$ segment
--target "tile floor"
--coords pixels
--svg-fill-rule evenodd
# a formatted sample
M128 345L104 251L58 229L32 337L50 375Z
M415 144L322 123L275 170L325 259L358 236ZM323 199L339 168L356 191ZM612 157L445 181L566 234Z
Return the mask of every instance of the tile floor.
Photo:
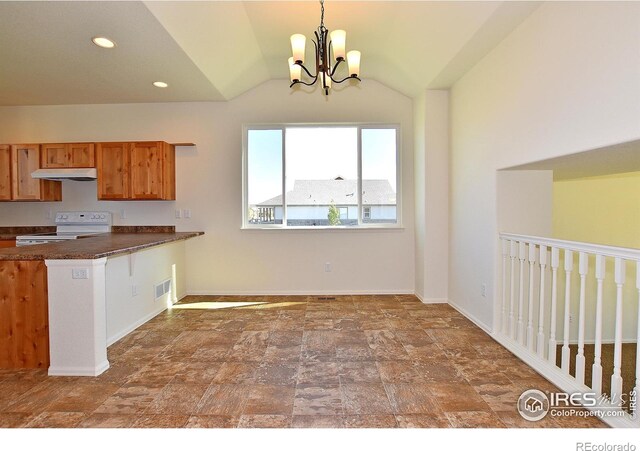
M190 296L108 348L111 369L97 378L49 377L41 370L0 370L0 427L159 428L316 428L577 427L605 427L598 419L549 418L534 424L521 419L515 408L517 398L526 389L556 390L554 387L448 305L425 305L412 295L340 296L328 301L312 297L238 297Z

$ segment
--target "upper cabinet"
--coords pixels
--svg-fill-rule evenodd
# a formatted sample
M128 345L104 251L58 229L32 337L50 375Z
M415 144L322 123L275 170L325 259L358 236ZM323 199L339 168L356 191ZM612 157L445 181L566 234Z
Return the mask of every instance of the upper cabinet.
M11 200L11 146L7 145L0 145L0 200Z
M96 148L96 161L98 184L98 199L103 200L175 200L175 146L164 142L132 142L128 143L97 143Z
M129 151L130 143L98 143L96 146L96 160L98 191L98 199L103 200L124 200L129 198L130 176L130 158Z
M4 201L11 200L11 147L8 145L0 145L0 200Z
M29 201L61 201L61 182L33 179L31 173L40 168L40 144L24 144L22 145L0 145L0 200Z
M62 144L44 144L41 146L42 158L42 168L80 168L95 167L95 152L93 143L66 143Z
M175 145L160 141L151 142L118 142L0 145L0 201L60 201L62 196L61 182L32 178L31 173L40 168L54 169L59 168L97 168L98 200L176 200L175 182ZM177 146L191 146L191 143L181 143Z

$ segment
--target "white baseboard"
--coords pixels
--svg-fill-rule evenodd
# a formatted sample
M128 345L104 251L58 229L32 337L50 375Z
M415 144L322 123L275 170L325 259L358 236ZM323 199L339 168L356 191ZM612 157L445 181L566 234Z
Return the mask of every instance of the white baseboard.
M110 346L136 329L142 325L155 317L166 310L167 310L166 304L163 304L163 307L147 315L111 336L112 337L107 337L107 346ZM187 295L182 294L184 295L177 297L179 301Z
M455 309L479 327L488 334L492 336L492 332L490 327L473 315L467 311L467 310L453 302L454 301L449 300L448 303Z
M189 290L187 295L234 296L311 296L320 295L324 296L331 295L391 295L396 294L400 295L415 294L413 290L399 289L394 289L390 290L276 290L272 291L268 290L254 291L223 291L209 290L205 291L197 290Z
M48 376L89 376L94 377L100 375L110 367L109 361L105 361L95 367L49 367L48 372Z
M449 302L448 299L444 298L426 298L417 293L412 293L424 304L446 304Z

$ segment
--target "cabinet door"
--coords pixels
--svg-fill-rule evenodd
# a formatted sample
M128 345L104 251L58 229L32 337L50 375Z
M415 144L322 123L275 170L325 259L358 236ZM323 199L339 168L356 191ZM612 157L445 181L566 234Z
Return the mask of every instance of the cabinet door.
M68 144L68 152L70 156L70 162L69 167L80 168L95 167L95 158L94 143L80 143L74 144Z
M129 143L98 143L96 146L96 160L98 191L98 199L104 200L121 199L125 199L129 198L129 186L130 182L129 173L130 160L129 149Z
M65 144L43 144L41 148L42 156L42 167L47 168L62 168L69 167L70 156L68 146Z
M137 142L131 144L131 198L136 199L163 199L163 156L164 150L162 142Z
M41 190L40 180L31 178L31 173L40 168L40 152L39 145L12 145L12 191L14 200L40 200Z
M11 149L9 145L0 145L0 200L11 200Z

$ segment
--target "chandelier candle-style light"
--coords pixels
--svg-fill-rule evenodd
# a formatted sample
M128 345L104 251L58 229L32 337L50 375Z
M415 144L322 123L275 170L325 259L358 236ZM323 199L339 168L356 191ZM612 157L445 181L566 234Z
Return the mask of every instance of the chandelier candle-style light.
M320 0L321 8L321 22L318 30L314 32L316 38L314 42L316 67L315 76L304 66L306 38L303 34L295 34L290 37L293 56L289 58L289 63L291 87L300 83L310 87L320 80L324 94L328 95L333 82L338 83L354 79L360 81L359 75L360 71L360 59L361 55L359 51L353 50L346 53L346 32L342 30L335 30L330 33L324 25L324 0ZM342 79L333 78L338 68L345 60L345 52L349 75ZM312 79L308 82L302 80L302 69Z

